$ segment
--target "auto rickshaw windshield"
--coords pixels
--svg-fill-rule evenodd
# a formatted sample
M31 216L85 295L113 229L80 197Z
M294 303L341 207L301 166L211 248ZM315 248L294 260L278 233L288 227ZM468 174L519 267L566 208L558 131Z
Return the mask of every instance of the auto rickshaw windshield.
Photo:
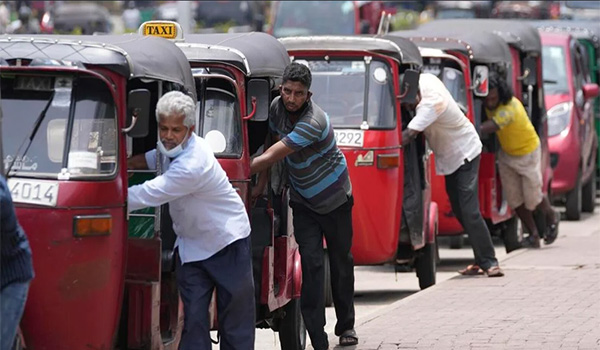
M278 37L306 35L351 35L355 33L355 13L353 1L280 1L277 7L277 11L273 28L273 36Z
M313 79L311 88L313 100L327 113L334 127L359 128L365 119L364 114L365 92L367 68L365 60L337 60L333 61L313 60L307 62L313 75ZM368 108L366 120L370 128L381 129L389 129L395 127L394 109L393 78L388 66L382 62L373 60L370 64L368 82Z
M1 78L1 86L3 117L2 143L4 150L3 162L5 171L12 166L10 175L57 179L63 169L67 169L70 178L85 177L112 176L116 170L117 140L118 134L115 105L107 85L98 78L68 75L40 75L4 73ZM31 145L27 148L27 139L33 135ZM37 131L33 132L38 123Z
M198 100L197 106L198 118L197 123L198 127L197 131L198 135L202 136L209 144L218 158L236 158L240 157L242 152L241 129L241 121L238 100L235 90L231 83L223 79L217 79L215 78L206 80L197 78L196 85Z

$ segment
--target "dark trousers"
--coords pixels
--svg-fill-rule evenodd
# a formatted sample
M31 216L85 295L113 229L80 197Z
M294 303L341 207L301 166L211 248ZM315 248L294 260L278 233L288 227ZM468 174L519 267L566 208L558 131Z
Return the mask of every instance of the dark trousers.
M325 315L324 278L324 261L323 236L325 236L330 261L332 292L337 321L335 328L335 334L339 336L346 330L353 329L355 320L354 299L354 272L353 258L351 253L352 237L352 212L353 200L351 196L347 202L331 212L326 214L319 214L296 202L292 202L294 231L301 255L302 273L301 308L303 318L313 346L316 350L327 349L328 345L327 335L324 330L326 320Z
M217 315L221 350L243 350L254 349L255 331L255 311L254 288L250 243L250 237L233 242L211 257L206 260L182 264L178 262L177 275L178 286L184 306L184 327L179 348L181 350L208 350L212 349L210 338L210 326L208 310L213 291L216 287L217 295Z
M495 252L488 227L481 214L478 195L478 172L480 160L480 156L478 156L470 162L466 162L462 166L453 173L445 176L446 190L450 200L452 209L455 215L465 230L468 236L474 252L475 263L485 270L493 266L497 266L498 262L495 256Z

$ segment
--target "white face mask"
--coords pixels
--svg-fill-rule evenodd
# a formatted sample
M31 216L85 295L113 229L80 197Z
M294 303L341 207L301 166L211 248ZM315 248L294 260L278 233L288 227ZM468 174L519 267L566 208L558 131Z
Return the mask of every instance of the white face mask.
M183 146L186 142L189 136L188 134L184 139L180 144L173 148L169 150L168 151L160 139L159 141L158 139L157 146L157 147L161 154L162 154L170 158L174 158L181 154L184 150ZM189 128L188 131L189 133Z

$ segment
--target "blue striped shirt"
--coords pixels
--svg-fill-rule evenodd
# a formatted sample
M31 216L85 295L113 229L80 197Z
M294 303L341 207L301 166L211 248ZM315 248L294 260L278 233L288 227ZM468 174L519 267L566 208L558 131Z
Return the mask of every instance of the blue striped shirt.
M286 157L285 161L291 186L291 200L302 204L320 214L329 213L347 201L352 192L346 161L344 156L336 145L333 128L326 113L317 105L310 100L294 125L290 120L289 115L279 97L271 103L269 127L272 133L278 136L285 145L295 151Z

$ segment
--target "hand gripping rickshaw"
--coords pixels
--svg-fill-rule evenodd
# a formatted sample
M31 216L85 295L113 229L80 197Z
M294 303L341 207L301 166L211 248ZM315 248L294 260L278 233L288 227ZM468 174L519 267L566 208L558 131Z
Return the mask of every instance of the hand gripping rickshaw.
M5 36L0 36L0 62L3 126L4 167L9 173L9 185L17 210L18 219L27 233L32 249L35 273L21 325L26 348L43 350L100 349L175 349L182 329L182 309L177 292L169 252L173 234L163 229L158 221L152 225L146 237L128 236L127 192L128 184L127 158L133 151L156 142L155 104L161 95L169 90L180 90L195 96L195 87L188 60L176 46L167 40L136 35L106 36ZM158 212L144 215L159 217Z
M251 234L256 303L257 327L277 330L283 350L305 349L306 343L306 332L300 311L300 296L302 279L299 250L294 236L287 188L283 187L252 203L251 190L254 184L250 175L250 161L264 143L268 130L269 104L277 94L283 71L289 63L289 57L283 45L270 35L258 32L234 34L191 34L183 36L180 26L176 22L155 21L142 24L140 33L173 33L172 39L190 62L198 98L196 133L208 141L231 182L245 203L251 220ZM215 307L210 307L213 314L213 329L217 328Z
M406 39L395 37L382 37L317 36L313 37L293 37L280 39L294 60L308 65L312 73L312 98L328 115L333 126L338 147L342 150L347 162L354 195L352 252L356 265L372 265L393 262L404 271L416 269L420 287L425 288L435 284L437 256L436 236L438 227L437 206L431 199L430 174L430 152L422 136L403 148L402 143L402 132L409 120L409 112L404 109L403 104L410 93L416 95L418 74L416 70L422 65L422 59L416 46Z
M487 32L463 33L447 36L446 30L419 28L414 30L394 32L390 34L408 38L419 46L424 62L423 71L435 74L445 85L461 109L478 130L482 122L481 117L483 99L487 94L487 76L491 70L505 72L509 69L511 62L510 52L507 44L495 35ZM507 251L511 251L519 247L518 219L509 207L504 197L496 160L498 144L492 135L488 140L484 140L485 146L482 151L479 172L479 199L482 216L486 220L491 232L499 233L503 240ZM439 236L450 236L450 248L462 248L464 230L452 210L448 196L445 190L445 177L432 173L433 200L437 203L440 212L439 223Z

